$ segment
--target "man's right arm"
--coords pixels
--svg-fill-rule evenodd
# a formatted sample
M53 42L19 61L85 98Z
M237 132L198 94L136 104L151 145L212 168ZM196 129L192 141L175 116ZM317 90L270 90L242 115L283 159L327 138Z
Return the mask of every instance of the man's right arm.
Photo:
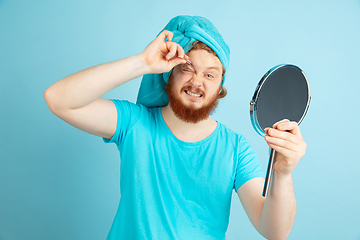
M120 85L128 81L144 74L144 67L139 56L131 56L117 61L99 65L86 69L71 75L53 84L45 91L44 95L49 108L54 114L66 122L86 132L99 136L107 138L111 138L115 132L116 128L117 114L114 104L109 100L102 99L101 96Z
M110 100L103 99L100 97L111 90L128 81L146 74L167 72L177 65L185 62L184 57L184 51L178 44L171 42L172 33L168 31L163 31L153 42L152 41L142 53L112 62L95 66L81 71L64 78L50 86L45 92L44 96L50 110L57 116L66 122L88 133L110 139L116 131L117 113L115 106ZM164 42L167 37L169 42Z

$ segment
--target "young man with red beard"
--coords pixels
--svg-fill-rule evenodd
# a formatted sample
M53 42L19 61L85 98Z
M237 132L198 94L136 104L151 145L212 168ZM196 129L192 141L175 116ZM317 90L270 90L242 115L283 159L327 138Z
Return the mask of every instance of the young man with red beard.
M224 58L219 50L215 51L206 44L198 41L193 41L186 54L182 46L172 41L174 33L164 30L139 54L113 62L100 65L78 72L55 83L45 91L45 98L51 111L66 122L84 131L104 138L105 142L114 142L119 148L121 160L120 189L121 195L119 207L107 239L224 239L228 224L232 191L236 191L250 220L259 233L269 239L285 239L289 234L295 215L296 207L291 174L296 165L305 152L306 145L302 138L297 124L286 120L275 124L273 128L267 130L266 142L277 151L273 183L267 198L261 196L264 181L262 169L254 150L243 136L235 133L209 116L216 106L218 99L226 95L226 91L222 86L226 70ZM169 104L159 107L146 107L142 104L134 104L127 101L101 99L102 95L128 81L143 75L161 74L171 72L165 90L168 96Z
M169 81L165 88L169 99L169 105L168 105L177 117L185 122L194 123L207 119L217 106L218 102L218 99L225 97L227 92L220 82L216 81L216 78L222 80L223 75L224 77L225 70L215 52L205 44L199 41L192 42L191 50L188 52L188 56L193 55L198 58L214 62L209 64L214 64L214 67L209 67L209 72L204 78L212 80L209 84L213 84L216 89L215 93L211 97L206 96L203 90L202 83L196 76L194 78L192 75L196 74L194 63L190 62L176 66L169 77ZM180 84L182 81L174 80L174 75L184 78L186 83L179 91L175 87ZM193 104L188 106L187 104L183 103L178 95L185 94L186 94ZM191 106L201 99L207 99L202 107ZM204 81L206 85L209 85L208 81ZM191 77L191 81L187 80Z

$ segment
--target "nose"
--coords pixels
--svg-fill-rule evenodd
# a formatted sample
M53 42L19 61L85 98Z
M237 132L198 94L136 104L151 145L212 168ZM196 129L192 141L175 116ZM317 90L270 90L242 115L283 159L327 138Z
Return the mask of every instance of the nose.
M192 78L190 80L190 84L191 82L193 86L196 87L201 87L202 85L202 77L197 75L198 74L193 74Z

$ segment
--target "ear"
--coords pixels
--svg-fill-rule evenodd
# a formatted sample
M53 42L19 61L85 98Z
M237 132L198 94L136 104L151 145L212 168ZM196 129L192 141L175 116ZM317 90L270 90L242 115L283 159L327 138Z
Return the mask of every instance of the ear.
M227 95L227 91L225 87L221 86L220 89L219 94L219 98L223 98Z
M219 90L219 95L221 95L223 91L223 87L224 86L220 85Z

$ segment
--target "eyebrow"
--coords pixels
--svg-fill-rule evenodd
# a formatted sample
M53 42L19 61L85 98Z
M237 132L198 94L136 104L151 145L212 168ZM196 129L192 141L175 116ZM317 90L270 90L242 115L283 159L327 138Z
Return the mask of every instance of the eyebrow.
M212 67L208 67L205 69L212 69L216 70L221 71L221 68L214 66Z
M206 67L206 70L216 70L220 72L221 72L221 68L220 68L216 66L209 66L211 67ZM195 68L193 64L190 64L186 63L182 65L189 67L190 67L195 70Z
M193 64L185 63L181 65L184 67L189 67L195 70Z

